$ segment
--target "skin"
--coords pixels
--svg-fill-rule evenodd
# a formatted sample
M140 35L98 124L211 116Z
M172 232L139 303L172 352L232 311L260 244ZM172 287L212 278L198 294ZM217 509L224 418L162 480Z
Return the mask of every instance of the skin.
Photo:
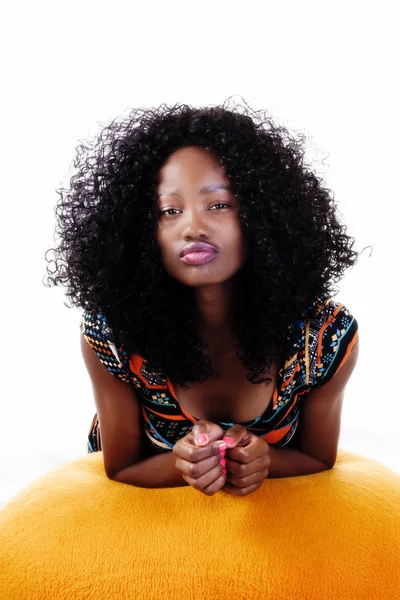
M231 189L229 180L216 158L202 147L185 147L171 154L159 173L157 205L159 215L157 241L160 247L163 264L167 272L181 283L193 288L202 326L202 334L208 346L209 355L221 375L220 379L225 387L239 375L245 384L246 375L236 354L237 344L231 328L230 315L235 296L235 276L246 261L246 244L239 218L239 204ZM173 452L177 459L175 463L187 483L209 496L224 487L234 494L236 489L241 496L245 487L247 494L259 488L267 475L270 462L268 454L268 444L238 424L225 433L220 427L208 420L201 420L193 427L192 432L175 444ZM202 265L188 265L181 260L180 253L186 244L197 241L210 243L218 248L218 254L214 260ZM191 386L188 392L180 388L179 401L190 398L190 391L198 397L203 392L204 401L214 393L218 393L218 382ZM262 394L265 409L265 391L260 388L255 404L256 408ZM225 468L227 464L224 453L230 448L229 473ZM221 451L216 454L216 440ZM259 406L257 415L262 412Z
M184 388L175 387L180 404L198 419L189 434L175 444L173 452L155 453L147 440L141 421L141 404L133 387L113 376L81 335L82 352L92 383L97 412L100 422L105 472L111 480L141 487L172 487L189 485L209 496L223 488L234 495L245 496L260 488L266 477L281 477L318 472L334 467L337 455L344 392L358 359L359 343L356 338L347 358L330 381L309 391L303 404L297 431L296 447L278 449L252 434L238 424L225 433L215 421L241 422L250 420L263 413L271 398L273 386L267 383L254 385L247 381L243 365L236 355L237 344L230 326L230 312L235 300L235 276L246 258L246 245L240 226L237 206L229 190L215 190L209 195L199 193L202 187L229 183L217 160L203 149L193 147L180 150L169 157L160 173L158 204L162 210L169 208L167 203L179 203L166 218L160 217L157 237L166 269L184 284L193 288L210 359L221 376ZM200 268L182 264L178 254L185 243L201 239L218 245L218 259ZM221 197L225 193L224 204L232 201L231 206L221 206ZM271 366L270 377L276 379L276 371ZM175 190L175 197L166 195Z
M173 448L173 452L177 458L175 465L181 472L184 480L191 486L207 495L212 495L222 488L234 495L246 496L260 488L268 474L268 469L271 463L268 444L256 436L249 433L242 425L235 425L226 432L217 425L211 422L203 420L196 423L193 427L192 432L177 442ZM219 440L219 456L216 452L215 440Z
M183 284L194 288L195 297L203 325L203 333L214 344L222 335L227 347L232 343L229 321L230 310L234 293L234 276L244 264L246 256L246 249L244 237L239 219L239 204L230 188L230 183L218 161L203 148L187 147L174 152L165 163L159 174L158 201L159 218L157 236L157 241L161 249L163 264L169 274ZM191 266L184 263L179 256L181 251L186 244L197 241L209 243L217 247L218 253L216 259L203 265Z

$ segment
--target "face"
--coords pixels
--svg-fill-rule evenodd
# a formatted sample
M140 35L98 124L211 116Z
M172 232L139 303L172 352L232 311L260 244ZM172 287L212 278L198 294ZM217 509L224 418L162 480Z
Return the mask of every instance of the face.
M218 161L214 156L202 147L191 146L179 149L170 155L160 170L157 191L158 222L157 241L160 246L164 267L169 274L184 285L197 286L224 283L233 277L245 262L245 242L239 219L239 204L231 190L230 183Z

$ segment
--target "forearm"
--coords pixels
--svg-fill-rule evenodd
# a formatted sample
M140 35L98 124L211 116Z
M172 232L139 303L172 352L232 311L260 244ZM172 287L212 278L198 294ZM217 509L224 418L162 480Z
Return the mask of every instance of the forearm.
M324 463L297 450L288 448L276 448L270 445L269 448L269 454L271 462L269 469L268 478L275 478L292 477L312 474L324 471L330 468Z
M175 464L176 458L172 451L149 457L122 470L112 478L115 481L131 485L136 487L151 488L180 487L188 485L182 477L181 472L176 469Z

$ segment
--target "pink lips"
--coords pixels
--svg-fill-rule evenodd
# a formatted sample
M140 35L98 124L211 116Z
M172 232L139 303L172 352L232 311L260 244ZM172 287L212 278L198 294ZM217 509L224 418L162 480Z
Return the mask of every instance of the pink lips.
M194 242L185 246L181 253L181 257L182 261L190 265L199 265L204 264L212 260L216 257L217 253L217 249L213 245L203 242Z

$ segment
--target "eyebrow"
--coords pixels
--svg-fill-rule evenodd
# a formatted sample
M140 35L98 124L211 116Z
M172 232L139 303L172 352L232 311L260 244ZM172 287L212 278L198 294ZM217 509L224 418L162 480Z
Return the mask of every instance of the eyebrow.
M222 190L226 190L231 191L231 189L230 185L220 184L216 184L214 185L206 186L200 189L200 193L202 194L206 194L211 193L215 191ZM171 196L172 195L180 195L179 191L175 190L171 192L159 192L159 195Z

